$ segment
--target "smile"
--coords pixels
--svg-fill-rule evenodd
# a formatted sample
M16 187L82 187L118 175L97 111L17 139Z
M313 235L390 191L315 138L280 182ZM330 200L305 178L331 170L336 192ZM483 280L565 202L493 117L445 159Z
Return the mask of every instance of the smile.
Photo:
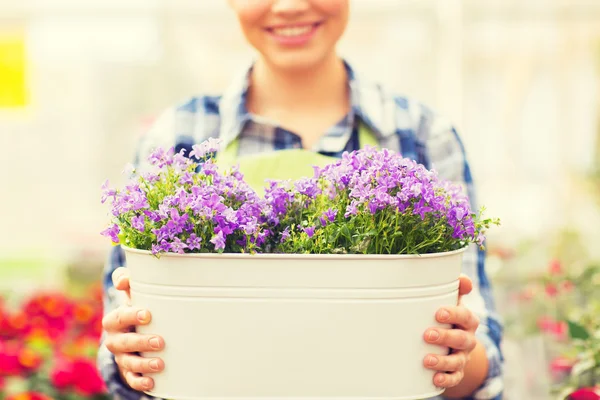
M278 43L285 45L301 45L307 43L314 35L322 24L322 22L316 22L316 23L281 26L266 28L266 30Z

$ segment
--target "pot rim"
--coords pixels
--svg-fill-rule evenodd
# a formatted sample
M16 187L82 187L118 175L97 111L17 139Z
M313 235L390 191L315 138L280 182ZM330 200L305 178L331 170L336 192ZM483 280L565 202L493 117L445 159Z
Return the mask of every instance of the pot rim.
M291 253L287 254L273 253L262 253L258 254L240 253L190 253L182 254L169 252L160 254L159 259L164 257L171 258L228 259L246 259L251 258L267 260L370 260L394 260L422 258L427 259L442 258L457 255L466 251L470 247L468 245L460 249L446 252L419 254L399 254L395 255L375 254L307 254ZM136 254L153 256L151 251L131 248L121 244L121 248L127 252Z

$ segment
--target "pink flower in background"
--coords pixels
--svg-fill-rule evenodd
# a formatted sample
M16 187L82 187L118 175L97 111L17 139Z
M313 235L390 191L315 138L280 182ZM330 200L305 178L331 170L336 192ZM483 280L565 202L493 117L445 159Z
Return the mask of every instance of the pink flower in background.
M87 359L81 358L74 361L73 366L73 382L76 392L84 396L92 396L104 393L106 389L103 379L100 376L94 359Z
M567 339L568 333L568 326L566 322L562 321L555 321L552 317L548 316L543 316L538 319L537 324L539 329L544 333L552 335L556 340L563 341Z
M565 357L555 357L551 362L550 367L550 371L552 376L555 381L560 381L570 374L574 364L574 361Z
M569 396L569 400L600 400L600 387L590 388L592 387L588 388L583 388L576 391Z
M558 294L558 289L556 285L552 284L547 284L545 288L545 291L548 296L552 298L556 297Z
M555 259L550 262L549 267L549 273L554 276L561 275L563 274L563 270L562 265L560 261L556 259Z
M52 384L56 389L61 390L65 390L72 384L73 380L73 365L65 359L58 359L55 364L53 369L50 375L50 379Z
M575 287L574 283L572 281L568 280L561 283L561 290L566 293L570 293Z
M531 287L528 287L525 289L520 293L519 294L519 300L526 302L531 301L533 298L535 294L535 290Z

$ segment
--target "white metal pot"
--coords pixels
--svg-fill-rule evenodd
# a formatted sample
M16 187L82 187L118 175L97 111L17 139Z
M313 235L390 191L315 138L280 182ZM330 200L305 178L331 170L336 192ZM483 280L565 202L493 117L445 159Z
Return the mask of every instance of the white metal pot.
M165 371L152 375L156 387L147 394L168 399L229 400L326 400L424 399L443 392L433 384L434 372L423 368L423 360L428 353L446 354L448 349L426 344L423 337L427 328L440 325L435 320L435 313L441 306L456 305L458 296L458 283L464 250L419 256L363 255L317 255L167 254L157 259L148 252L125 248L131 279L132 304L151 311L152 322L138 332L163 336L165 343L165 351L144 355L161 357L165 363Z

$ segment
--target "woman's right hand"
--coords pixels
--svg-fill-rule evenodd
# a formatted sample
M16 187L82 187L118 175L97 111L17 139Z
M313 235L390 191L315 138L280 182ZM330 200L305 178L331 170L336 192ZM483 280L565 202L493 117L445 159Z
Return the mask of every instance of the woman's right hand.
M143 335L135 332L135 326L146 325L151 321L151 313L147 310L133 307L128 304L117 309L105 315L102 322L103 327L106 332L105 344L109 351L115 355L115 360L118 366L122 380L128 384L132 389L139 391L149 391L155 386L151 378L142 376L140 374L161 372L164 368L164 362L158 358L144 358L134 353L161 351L164 347L164 341L161 337L154 335ZM112 276L114 286L117 290L124 291L130 297L129 271L122 267L115 270Z

